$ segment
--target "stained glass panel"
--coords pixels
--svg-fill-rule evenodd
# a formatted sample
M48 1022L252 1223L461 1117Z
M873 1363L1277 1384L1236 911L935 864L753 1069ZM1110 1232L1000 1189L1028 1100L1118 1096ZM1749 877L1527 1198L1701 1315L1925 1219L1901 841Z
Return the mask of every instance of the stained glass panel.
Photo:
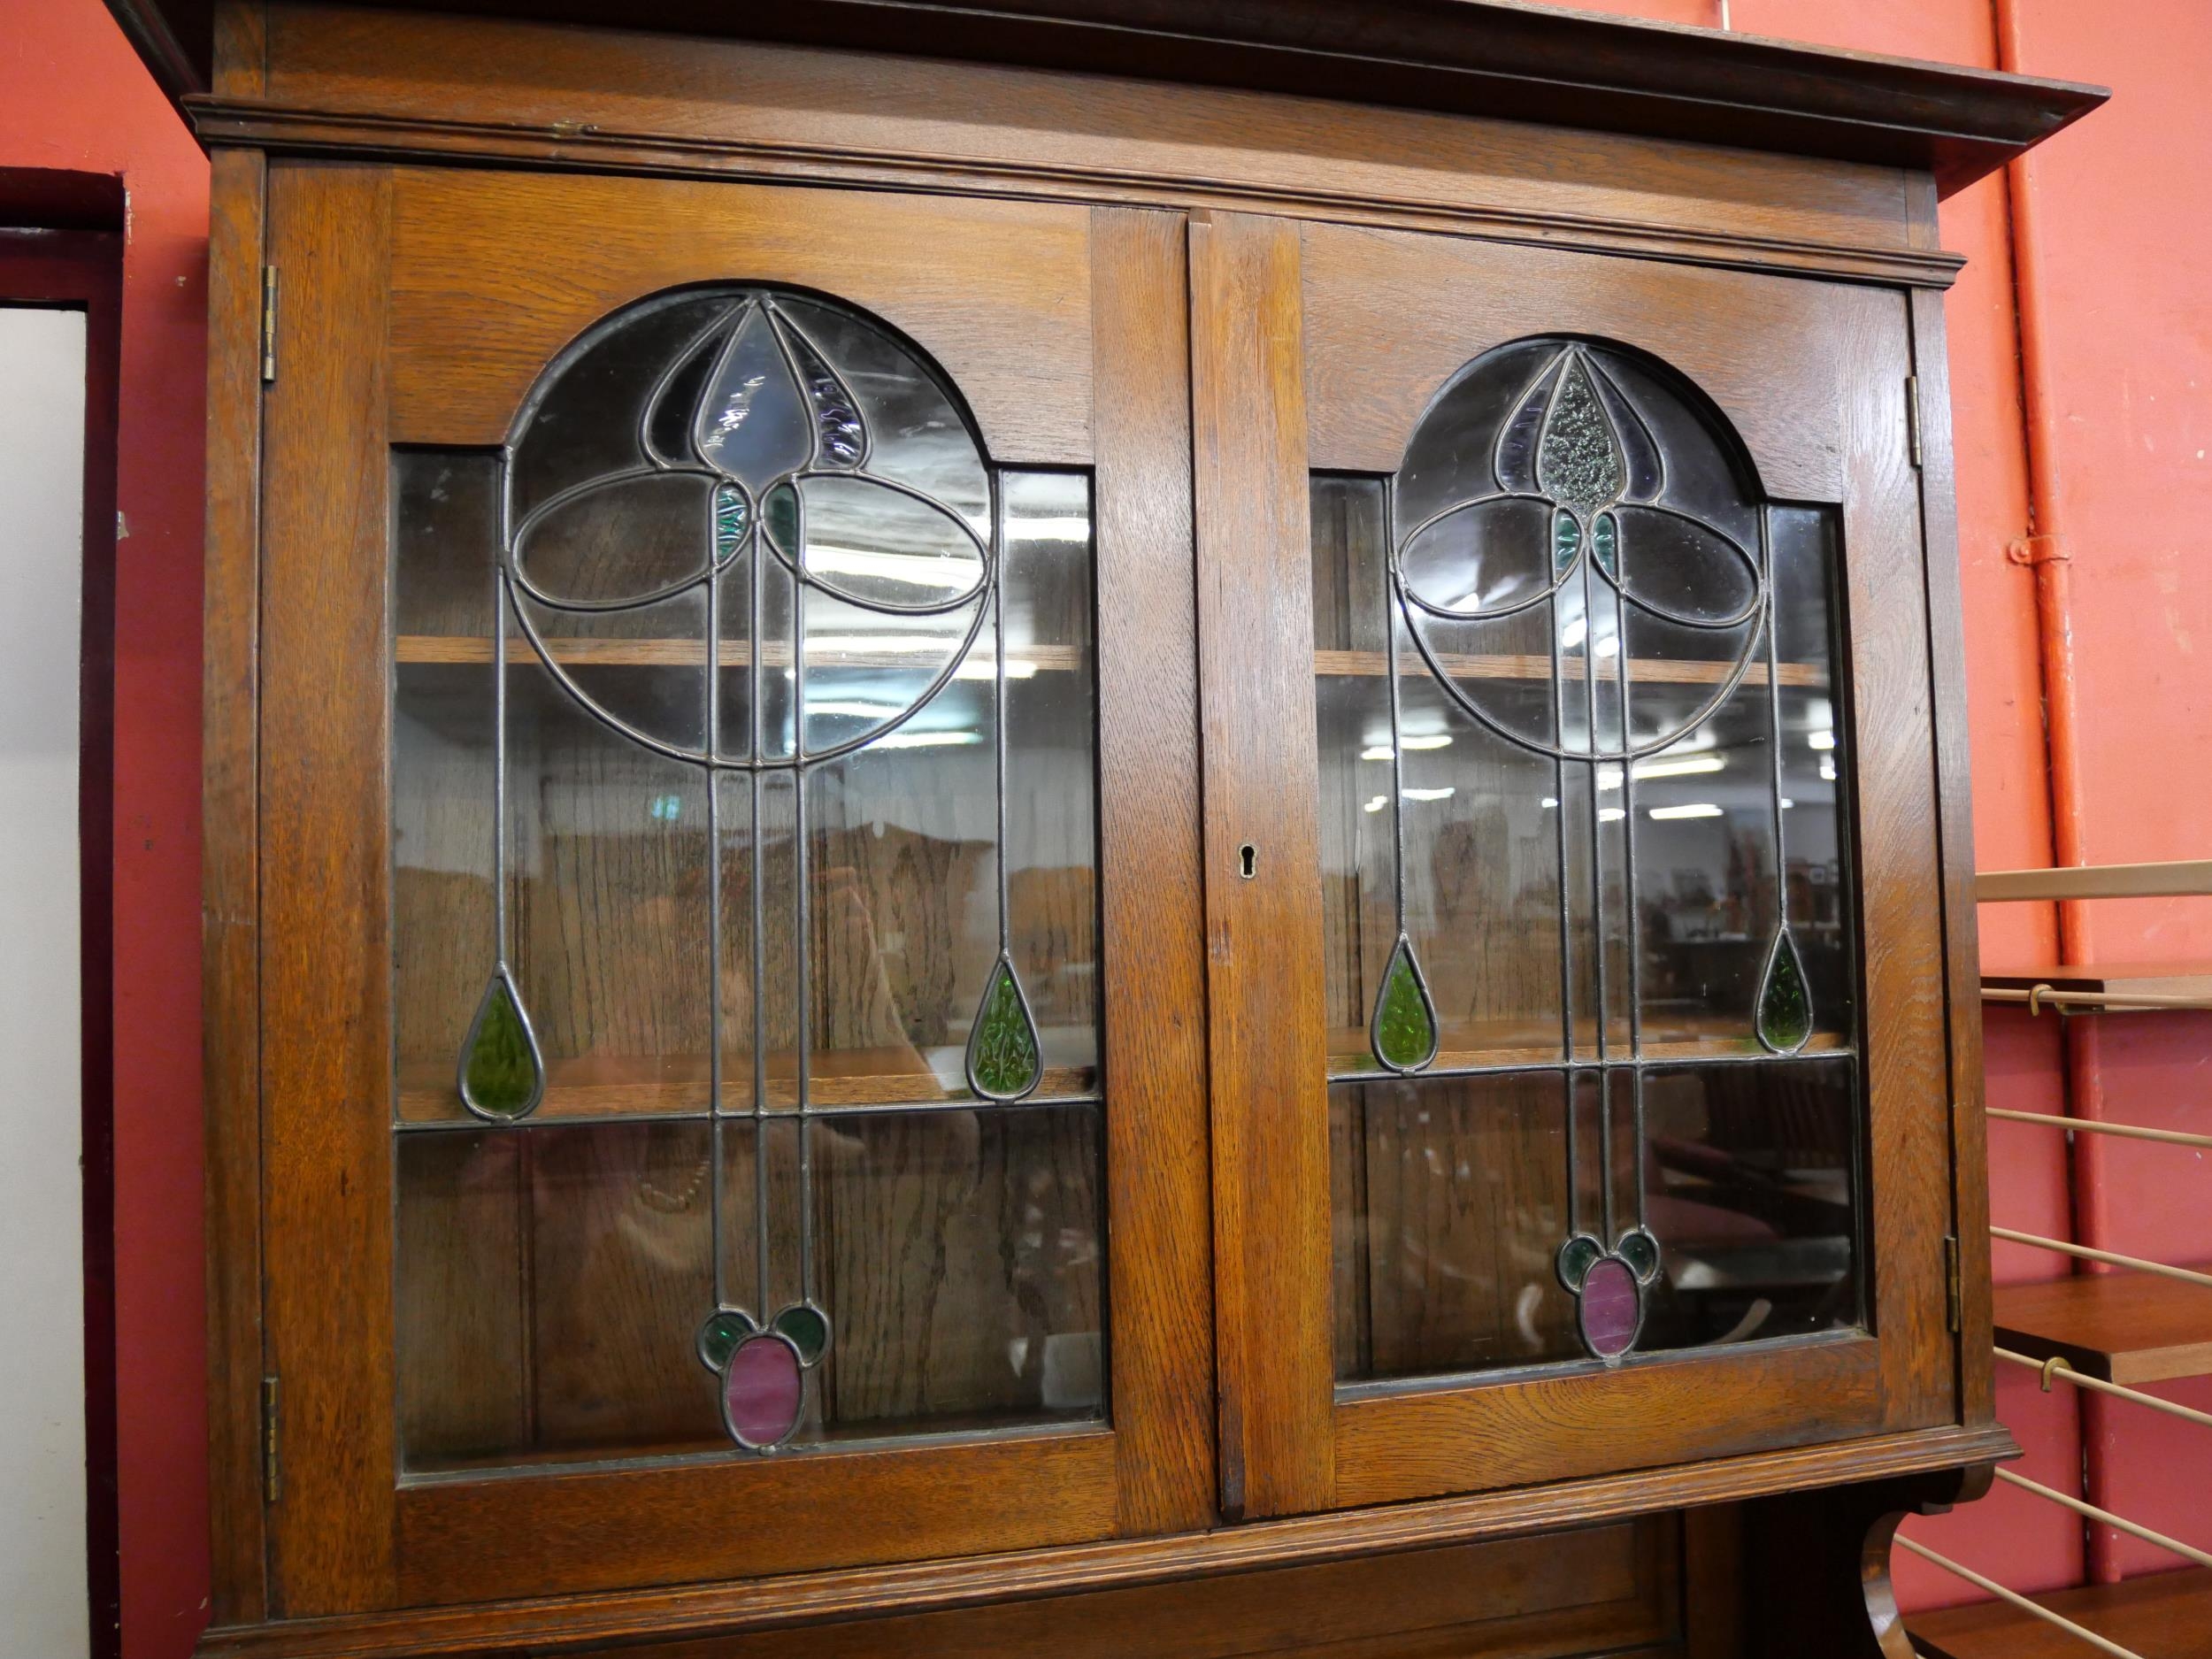
M1474 360L1439 394L1389 478L1313 480L1314 607L1325 944L1337 1173L1339 1378L1345 1381L1576 1360L1614 1365L1664 1348L1850 1324L1858 1317L1852 934L1832 664L1838 659L1833 510L1770 504L1724 415L1665 365L1614 346L1554 338L1512 342ZM1761 1166L1763 1143L1817 1101L1824 1157L1843 1160L1821 1206L1759 1217L1818 1289L1812 1322L1732 1306L1732 1331L1683 1312L1716 1245L1686 1223L1652 1125L1657 1101L1680 1102L1692 1084L1730 1103L1727 1156Z
M1083 473L995 469L956 393L912 343L830 301L754 286L649 299L595 326L547 370L502 455L396 454L394 811L401 1384L410 1469L785 1448L1095 1418L1103 1409L1090 487Z

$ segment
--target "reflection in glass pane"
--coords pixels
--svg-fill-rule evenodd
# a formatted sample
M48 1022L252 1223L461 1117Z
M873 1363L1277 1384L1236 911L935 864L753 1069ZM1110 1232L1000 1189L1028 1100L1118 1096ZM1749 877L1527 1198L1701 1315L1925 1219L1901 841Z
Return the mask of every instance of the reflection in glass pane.
M956 395L907 342L829 302L734 287L634 306L591 331L549 370L502 458L416 450L396 454L395 899L402 1378L409 1469L678 1454L1094 1419L1103 1409L1091 497L1082 473L992 471Z
M1753 1155L1801 1100L1817 1097L1834 1147L1855 1145L1850 885L1837 726L1834 511L1768 504L1728 425L1697 391L1658 364L1607 345L1538 339L1503 346L1471 364L1436 397L1392 478L1312 480L1314 630L1325 963L1337 1176L1340 1378L1349 1380L1580 1359L1617 1363L1656 1348L1850 1324L1855 1294L1822 1293L1819 1316L1737 1304L1720 1330L1686 1317L1676 1251L1707 1242L1647 1203L1654 1102L1683 1110L1690 1079L1731 1103L1731 1149ZM1809 1255L1848 1265L1855 1187ZM1511 1206L1494 1188L1504 1171L1553 1171L1548 1190L1514 1180Z

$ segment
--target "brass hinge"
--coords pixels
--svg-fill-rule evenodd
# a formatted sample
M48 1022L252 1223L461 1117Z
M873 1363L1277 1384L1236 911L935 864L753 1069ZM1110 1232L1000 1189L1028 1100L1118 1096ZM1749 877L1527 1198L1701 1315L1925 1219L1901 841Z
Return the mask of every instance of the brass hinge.
M1959 1239L1953 1233L1944 1238L1944 1249L1947 1329L1954 1333L1960 1333L1962 1324L1962 1299L1961 1255Z
M1919 384L1916 375L1907 376L1905 383L1907 434L1910 463L1916 469L1923 465L1922 415Z
M272 1374L262 1379L264 1489L265 1502L271 1503L278 1502L281 1494L281 1479L279 1403L280 1379Z
M265 265L262 273L261 352L261 379L264 384L273 383L276 376L276 343L279 275L277 266Z

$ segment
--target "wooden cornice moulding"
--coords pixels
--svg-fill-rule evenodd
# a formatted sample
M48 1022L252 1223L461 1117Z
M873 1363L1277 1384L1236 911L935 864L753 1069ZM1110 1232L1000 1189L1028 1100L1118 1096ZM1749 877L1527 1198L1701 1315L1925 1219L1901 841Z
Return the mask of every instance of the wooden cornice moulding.
M1995 1425L1922 1430L1526 1488L1239 1525L1210 1532L713 1584L210 1628L196 1649L198 1659L422 1659L514 1647L541 1654L586 1649L610 1642L664 1641L872 1615L957 1609L1015 1600L1202 1578L1525 1534L1661 1511L2009 1460L2020 1452L2007 1429Z
M1482 0L826 0L809 7L733 7L722 0L392 0L396 9L771 40L1294 93L1925 170L1947 195L1992 171L2101 104L2108 93L2094 86L1788 43L1756 36ZM175 94L205 92L187 76L211 58L210 7L183 0L110 0L139 42L164 41L157 73Z
M195 96L186 105L196 134L210 147L249 147L287 155L349 156L398 162L436 160L680 177L841 181L851 185L1179 208L1228 208L1525 242L1566 250L1637 255L1688 264L1939 289L1954 283L1965 259L1949 251L1717 233L1628 219L1381 196L1372 192L1312 187L1296 190L1222 174L1179 178L1104 165L995 165L981 158L743 142L666 132L625 132L595 126L407 119Z

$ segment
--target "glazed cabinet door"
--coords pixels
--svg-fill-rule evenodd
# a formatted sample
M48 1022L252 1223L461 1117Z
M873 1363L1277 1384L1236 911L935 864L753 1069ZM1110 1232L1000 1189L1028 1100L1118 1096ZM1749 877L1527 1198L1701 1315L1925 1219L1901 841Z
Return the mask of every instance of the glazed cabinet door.
M1183 222L1175 215L732 184L290 165L272 170L268 249L282 296L274 377L265 394L260 695L265 1347L281 1445L267 1517L272 1612L284 1617L642 1586L1007 1549L1204 1525L1213 1491Z
M1949 1142L1931 693L1905 298L1883 289L1379 230L1222 215L1193 223L1192 271L1225 1504L1251 1517L1537 1483L1948 1424L1956 1411L1945 1297Z

